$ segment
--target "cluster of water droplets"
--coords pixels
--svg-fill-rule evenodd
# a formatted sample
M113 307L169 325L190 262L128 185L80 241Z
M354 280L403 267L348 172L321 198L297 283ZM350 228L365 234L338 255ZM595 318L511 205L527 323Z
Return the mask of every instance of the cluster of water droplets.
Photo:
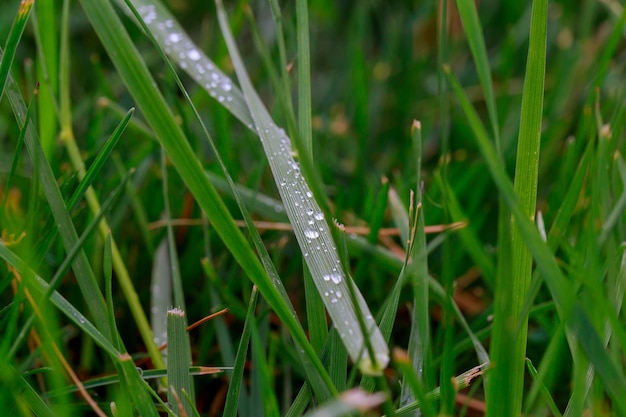
M226 104L232 102L234 89L231 79L219 70L196 46L174 19L161 16L161 11L153 4L143 4L137 7L137 11L146 25L150 28L168 56L175 61L199 83L208 91L210 95L220 102Z

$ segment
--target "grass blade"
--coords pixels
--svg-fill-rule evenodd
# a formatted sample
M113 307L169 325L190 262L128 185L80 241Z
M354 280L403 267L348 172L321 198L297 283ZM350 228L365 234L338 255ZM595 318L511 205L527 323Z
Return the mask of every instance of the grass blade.
M191 350L187 330L187 322L185 312L177 307L168 311L167 316L168 364L167 362L168 376L168 400L178 416L189 416L193 414L195 403L195 392L192 379L188 369L191 364ZM190 404L185 397L185 392L191 397L192 403Z
M496 285L494 317L492 335L491 359L494 365L490 373L490 379L487 392L487 416L517 416L521 411L527 336L528 316L523 316L525 298L529 288L532 272L532 256L517 226L517 221L515 217L511 221L511 277L498 274ZM535 218L538 170L546 54L547 18L547 0L535 0L533 6L530 34L530 41L523 92L514 189L519 198L519 204L523 215L530 219Z

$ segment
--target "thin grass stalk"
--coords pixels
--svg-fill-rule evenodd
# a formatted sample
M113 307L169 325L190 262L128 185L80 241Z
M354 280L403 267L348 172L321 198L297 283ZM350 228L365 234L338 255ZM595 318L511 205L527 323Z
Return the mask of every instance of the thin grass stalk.
M517 226L517 219L511 218L511 278L499 274L495 297L501 300L495 303L491 357L493 367L490 373L487 395L487 416L517 416L521 411L528 319L522 316L524 309L524 301L529 288L532 274L532 256ZM532 220L535 215L539 156L545 70L547 25L547 0L535 0L533 4L531 23L530 41L523 93L514 188L523 214Z
M44 193L51 207L54 218L57 223L64 247L69 252L78 239L77 234L68 212L50 166L46 160L35 130L33 126L29 124L26 131L25 142L32 161L37 168ZM111 335L106 318L106 306L84 251L81 251L73 265L79 285L85 299L89 301L88 305L93 316L103 333L107 336ZM23 123L27 112L23 99L13 79L9 76L7 80L6 92L18 123Z

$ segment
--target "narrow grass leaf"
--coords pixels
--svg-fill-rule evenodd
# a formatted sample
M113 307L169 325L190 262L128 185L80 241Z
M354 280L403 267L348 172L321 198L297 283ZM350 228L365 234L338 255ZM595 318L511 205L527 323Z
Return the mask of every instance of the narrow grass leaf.
M68 211L72 211L84 195L87 190L98 176L104 164L107 160L121 137L131 119L134 112L134 108L131 108L124 116L99 152L93 162L89 167L80 182L77 188L73 193L67 204Z
M351 358L364 373L380 373L386 366L389 360L388 348L360 292L355 292L357 302L363 314L369 334L362 335L355 312L355 307L347 296L349 292L346 275L342 268L328 225L324 220L324 215L320 208L300 171L300 167L292 155L290 141L285 132L274 124L250 82L229 29L225 14L218 1L218 16L228 48L263 145L288 216L291 222L305 259L328 311ZM365 338L370 338L376 356L370 359L363 351Z

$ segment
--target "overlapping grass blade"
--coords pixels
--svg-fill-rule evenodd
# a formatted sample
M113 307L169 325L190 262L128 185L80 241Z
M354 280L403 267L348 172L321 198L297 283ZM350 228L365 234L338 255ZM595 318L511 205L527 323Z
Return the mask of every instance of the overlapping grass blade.
M274 177L306 262L335 326L338 330L351 358L364 373L379 373L387 364L389 359L387 346L361 294L355 291L356 300L364 316L366 327L370 334L364 336L359 329L354 306L348 296L349 292L346 275L342 269L329 229L322 212L300 171L300 167L292 156L290 140L283 131L274 124L253 88L250 82L229 29L225 15L218 1L218 16L229 51L251 113L270 163ZM363 354L365 337L370 338L376 357L371 358Z
M159 91L156 87L146 66L114 11L109 3L104 4L90 0L84 0L83 7L126 84L183 180L211 221L213 226L235 258L269 303L289 329L296 342L304 351L314 372L311 376L319 381L313 385L317 393L323 397L327 396L334 391L326 372L308 343L307 339L290 306L278 289L283 287L272 282L277 276L270 279L236 225L221 199L207 178L199 162ZM232 90L231 84L226 89ZM197 56L190 52L192 58ZM155 9L149 9L150 14Z

